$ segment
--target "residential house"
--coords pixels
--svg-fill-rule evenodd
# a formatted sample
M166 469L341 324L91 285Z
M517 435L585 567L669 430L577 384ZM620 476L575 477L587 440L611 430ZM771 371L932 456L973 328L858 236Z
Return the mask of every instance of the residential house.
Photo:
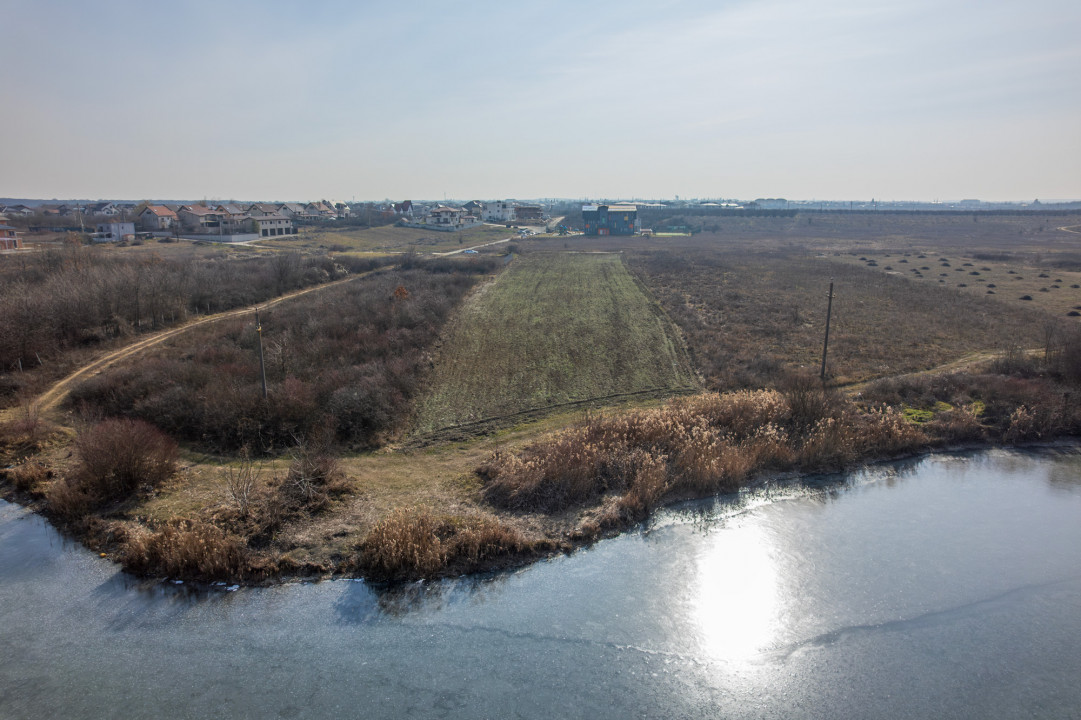
M149 231L159 231L173 228L178 221L176 213L171 209L163 205L148 205L138 214L137 221L141 229Z
M87 205L86 210L86 214L91 215L114 216L120 214L120 208L111 202L98 202Z
M463 207L467 214L479 217L483 216L484 206L481 202L475 200L466 203Z
M458 226L465 223L466 213L464 209L445 206L439 206L431 211L425 220L425 224L440 226Z
M515 219L518 221L542 221L544 216L544 211L542 207L538 205L517 205L515 208Z
M261 215L251 217L250 221L253 225L256 233L262 237L271 237L295 234L292 218L282 215Z
M7 250L17 250L23 247L17 232L16 228L5 224L0 224L0 251Z
M517 219L516 212L516 204L508 200L486 203L483 214L484 219L493 222L512 222Z
M396 215L404 215L413 216L413 204L411 200L406 200L402 202L393 204L393 210Z
M301 217L304 213L304 205L299 203L282 203L279 209L279 214L293 218Z
M338 218L347 218L351 216L352 212L350 207L345 203L337 202L332 205Z
M592 205L584 205L582 209L585 235L633 235L641 231L640 222L637 216L637 207L631 204L605 205Z
M112 242L129 241L134 239L135 231L135 224L132 222L111 222L97 224L95 233L90 236L91 242Z
M214 209L221 215L221 234L226 234L231 235L251 232L252 227L251 220L251 216L248 209L232 204L220 204Z
M281 215L282 204L269 203L254 203L247 207L248 214L252 217L256 217L276 215Z
M305 206L305 212L304 217L309 219L326 220L336 219L336 215L333 207L324 201L309 203Z
M222 214L216 210L202 205L183 205L178 208L177 213L180 226L186 231L201 234L222 234Z
M5 207L5 212L9 217L20 216L30 216L35 214L34 209L22 204L18 204Z

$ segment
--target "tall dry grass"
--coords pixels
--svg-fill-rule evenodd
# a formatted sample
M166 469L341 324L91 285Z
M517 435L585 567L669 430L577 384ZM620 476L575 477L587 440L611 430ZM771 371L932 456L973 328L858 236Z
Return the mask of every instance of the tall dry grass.
M529 540L520 532L489 515L463 516L438 515L425 508L397 509L373 528L359 546L356 567L368 577L377 581L397 581L436 576L444 574L475 571L500 558L515 556L540 549L544 544Z
M142 575L154 574L170 577L208 581L217 580L233 580L243 577L246 571L248 555L246 547L241 540L208 523L178 518L155 531L143 531L129 533L120 555L121 563L127 571Z
M665 498L705 495L736 490L765 470L829 470L842 468L864 457L896 455L928 444L929 438L894 409L881 409L863 413L837 397L825 395L810 399L805 387L794 401L787 393L769 390L703 395L673 401L661 408L588 418L581 425L533 444L520 453L496 453L479 468L487 501L505 509L554 513L611 498L601 524L613 524L613 514L625 522L640 519Z

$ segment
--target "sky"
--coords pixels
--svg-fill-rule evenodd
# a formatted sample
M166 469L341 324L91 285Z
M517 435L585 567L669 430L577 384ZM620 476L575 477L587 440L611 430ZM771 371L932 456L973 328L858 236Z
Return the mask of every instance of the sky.
M1 0L0 197L115 199L227 199L267 201L540 198L740 198L1021 201L1081 198L1081 4L1075 0L903 0L793 0L464 2L113 1Z

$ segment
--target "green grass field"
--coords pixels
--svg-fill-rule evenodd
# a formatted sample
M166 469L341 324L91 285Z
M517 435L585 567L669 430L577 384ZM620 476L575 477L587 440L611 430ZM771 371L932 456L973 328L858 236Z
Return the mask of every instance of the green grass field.
M430 392L420 403L416 428L418 434L574 403L651 392L675 392L696 387L696 382L669 320L651 298L638 286L617 254L567 254L533 254L521 257L495 281L468 300L458 320L449 329L447 340L437 359Z

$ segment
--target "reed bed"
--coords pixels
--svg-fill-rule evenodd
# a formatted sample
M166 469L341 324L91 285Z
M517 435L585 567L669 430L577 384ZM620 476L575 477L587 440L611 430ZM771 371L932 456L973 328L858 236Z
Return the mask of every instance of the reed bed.
M792 395L775 389L704 395L672 401L664 407L609 416L590 416L580 425L533 444L520 453L496 453L477 471L484 482L484 497L495 506L514 511L554 513L612 499L605 507L622 521L640 520L658 503L668 499L734 491L765 470L838 470L866 457L895 455L930 444L930 438L917 426L906 421L900 412L886 407L860 413L853 404L823 391L818 405L823 415L812 422L798 410L807 398L793 402Z
M551 541L530 539L518 530L487 514L464 516L441 515L425 508L402 508L394 511L373 528L359 547L355 567L371 579L379 581L398 581L476 571L490 567L501 559L520 558L551 549Z

